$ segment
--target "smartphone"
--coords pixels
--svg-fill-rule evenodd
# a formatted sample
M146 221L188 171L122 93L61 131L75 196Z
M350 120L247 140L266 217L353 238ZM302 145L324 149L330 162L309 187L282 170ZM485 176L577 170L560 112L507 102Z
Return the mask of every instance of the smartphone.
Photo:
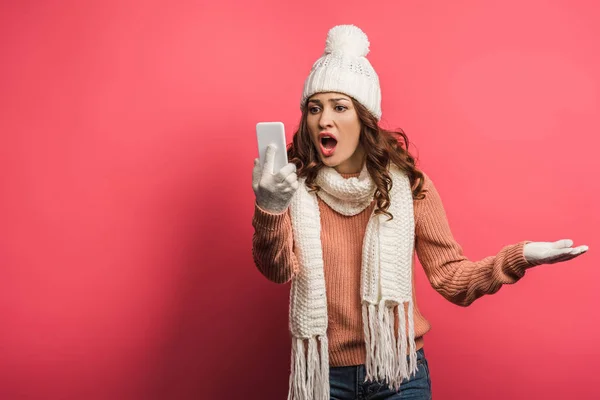
M274 164L273 173L277 173L282 167L288 164L287 152L284 125L282 122L259 122L256 126L256 130L258 147L260 164L261 168L264 166L266 150L269 144L274 144L276 147L276 151L274 159Z

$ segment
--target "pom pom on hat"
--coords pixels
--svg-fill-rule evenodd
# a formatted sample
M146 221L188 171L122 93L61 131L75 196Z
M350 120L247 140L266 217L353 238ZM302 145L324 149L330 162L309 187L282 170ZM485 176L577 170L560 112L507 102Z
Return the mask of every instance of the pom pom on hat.
M325 53L345 53L357 57L365 57L369 52L369 42L366 34L359 28L353 25L339 25L330 29L327 36L326 43Z

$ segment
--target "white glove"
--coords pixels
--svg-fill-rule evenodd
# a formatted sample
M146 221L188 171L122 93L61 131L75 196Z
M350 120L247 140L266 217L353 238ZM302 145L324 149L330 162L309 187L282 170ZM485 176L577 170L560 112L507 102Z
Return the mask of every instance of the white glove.
M274 158L276 149L273 145L269 145L266 150L265 157L265 162L261 171L258 157L254 160L253 177L253 188L258 206L264 210L273 213L280 213L286 210L293 196L299 185L297 178L295 164L289 163L280 169L278 173L274 174Z
M549 264L565 261L572 259L587 251L589 246L583 245L572 249L573 241L569 239L563 239L555 242L534 242L526 243L524 247L524 256L528 262L534 265Z

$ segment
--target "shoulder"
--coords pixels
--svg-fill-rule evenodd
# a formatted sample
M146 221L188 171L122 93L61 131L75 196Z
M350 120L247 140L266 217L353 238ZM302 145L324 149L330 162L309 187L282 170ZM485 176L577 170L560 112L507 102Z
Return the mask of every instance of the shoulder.
M418 224L426 220L442 218L445 216L445 212L442 200L438 192L431 176L422 170L423 176L423 184L420 198L413 201L415 221Z
M422 170L420 170L423 175L423 178L419 180L423 181L422 182L422 188L421 192L426 198L428 195L432 190L435 191L435 186L431 177L428 173Z

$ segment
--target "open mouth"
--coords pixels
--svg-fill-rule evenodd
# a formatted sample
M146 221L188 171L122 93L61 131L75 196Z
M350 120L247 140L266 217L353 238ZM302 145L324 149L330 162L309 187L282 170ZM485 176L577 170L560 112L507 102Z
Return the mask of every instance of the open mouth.
M321 140L321 144L325 149L330 150L334 148L337 144L337 140L333 138L329 137L322 137Z
M326 157L332 156L334 152L337 145L337 140L332 137L326 136L321 136L320 141L321 153Z

